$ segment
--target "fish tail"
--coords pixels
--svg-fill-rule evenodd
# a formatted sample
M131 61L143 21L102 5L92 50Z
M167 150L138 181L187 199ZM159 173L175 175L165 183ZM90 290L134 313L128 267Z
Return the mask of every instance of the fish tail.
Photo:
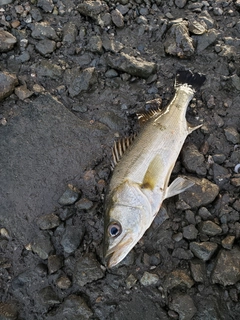
M202 86L206 79L205 75L204 75L200 73L194 73L190 70L179 70L177 73L175 81L175 88L177 88L182 85L186 85L190 86L195 92L197 90Z

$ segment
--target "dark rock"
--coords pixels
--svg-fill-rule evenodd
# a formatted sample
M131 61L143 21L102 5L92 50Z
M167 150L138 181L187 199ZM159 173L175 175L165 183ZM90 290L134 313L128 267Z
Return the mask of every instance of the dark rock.
M39 23L35 23L31 35L34 39L41 40L43 40L47 38L51 40L55 40L55 41L59 40L57 35L54 29L46 22L43 22Z
M67 226L60 242L65 252L70 253L74 252L79 246L82 240L84 233L84 229L80 226Z
M175 270L170 273L167 276L164 282L164 285L163 285L166 292L169 291L174 288L178 287L183 288L191 288L194 284L194 283L190 276L188 275L186 271L182 270Z
M209 212L207 208L203 207L201 207L198 212L199 216L204 220L213 219L213 217L211 213Z
M91 1L87 0L77 6L77 10L82 14L86 16L90 17L96 21L100 26L103 26L104 25L104 21L102 19L105 13L108 12L108 7L106 3L98 0L96 1Z
M197 238L198 232L198 231L192 223L191 225L190 225L183 227L183 237L189 240L193 240Z
M75 266L74 271L74 283L78 284L79 286L83 286L86 284L96 280L101 279L104 275L104 273L101 267L101 266L96 259L92 254L85 254L85 255L78 259Z
M49 254L53 251L53 247L49 236L46 234L41 234L41 235L34 239L32 244L31 246L34 253L38 254L39 257L44 260L48 258Z
M214 236L220 234L222 231L221 227L214 223L215 222L209 221L205 221L201 223L199 227L199 231L209 236Z
M63 31L63 42L66 42L67 44L71 44L75 42L77 35L78 31L76 26L75 23L74 23L70 21L64 26Z
M63 260L62 256L52 255L48 257L48 268L49 274L51 274L57 272L63 265Z
M75 207L79 210L88 210L92 208L93 206L93 202L86 198L83 198L81 199L75 203Z
M196 224L196 220L194 212L190 210L186 210L185 215L186 220L191 224L195 225Z
M184 8L185 4L186 6L187 0L175 0L175 5L179 8Z
M176 293L171 296L171 301L168 307L178 313L179 317L179 320L192 320L197 311L197 309L194 304L194 302L190 296L186 294L178 293Z
M69 183L68 187L62 195L58 201L59 204L63 206L65 205L69 205L73 204L79 199L80 195L81 194L79 190L70 184Z
M51 306L62 303L61 302L61 301L51 286L49 286L44 288L39 291L39 297L43 305L47 306Z
M64 221L68 219L74 215L76 213L76 209L71 207L64 207L66 208L62 208L59 213L59 215L60 219Z
M33 95L33 92L29 90L28 89L26 85L21 85L23 86L16 87L14 93L15 91L15 93L18 97L20 100L24 100L28 98Z
M218 164L221 164L226 160L226 156L223 154L217 154L213 155L213 161Z
M59 217L55 214L53 213L49 213L51 214L46 214L38 218L37 223L40 229L45 230L52 229L60 225L60 221Z
M47 60L43 60L38 64L33 66L33 67L37 73L38 76L40 77L44 77L54 79L58 79L62 77L62 68L51 61Z
M190 267L192 276L194 280L194 281L199 282L204 282L207 274L206 273L206 268L205 263L199 260L192 260L190 263Z
M130 74L134 76L145 78L147 78L153 73L156 71L156 64L151 62L149 62L140 58L136 58L127 54L123 53L120 53L115 55L109 54L106 55L106 59L109 66L113 68Z
M189 144L185 144L182 150L182 160L183 164L188 171L191 172L195 172L200 175L206 175L207 170L206 169L205 161L204 156L200 153L195 145L191 143L187 143Z
M201 35L197 36L194 36L194 38L197 42L197 52L199 53L201 52L211 45L216 41L220 34L220 32L214 29L210 29L205 33Z
M188 27L190 32L197 35L200 35L206 32L207 31L207 27L203 20L198 21L193 18L191 19L189 19Z
M83 70L75 70L70 74L70 78L72 78L71 84L70 84L68 88L70 96L74 97L78 95L83 92L88 91L91 87L91 86L97 82L97 75L94 67L90 67Z
M202 243L195 242L191 242L190 245L190 249L193 253L195 256L204 261L206 261L210 259L218 248L218 246L216 243L210 242L200 242Z
M231 251L223 249L221 250L220 251L216 259L216 263L211 276L211 279L213 283L217 283L221 284L225 286L229 285L233 285L239 281L240 279L240 250L238 247L234 247Z
M168 54L180 57L181 58L186 58L192 56L194 53L193 41L191 37L189 35L188 29L185 23L184 22L180 22L178 23L174 23L167 33L166 35L166 39L164 43L165 52Z
M124 19L122 13L117 9L116 9L111 12L111 16L112 20L116 27L121 28L125 27L124 26Z
M223 247L224 248L230 250L232 249L233 244L235 240L235 236L227 235L229 236L227 236L223 239L221 243Z
M36 8L32 8L30 11L30 13L33 19L37 22L41 21L42 20L42 16L40 10Z
M189 260L193 258L193 255L191 251L189 250L187 250L183 248L177 248L175 249L174 249L172 253L172 257L178 258L179 260L183 259L184 260Z
M225 135L228 141L234 143L232 144L236 144L240 143L240 135L236 129L237 128L232 127L228 127L224 129Z
M102 45L102 41L100 36L96 35L94 36L93 36L89 39L88 46L87 45L88 50L94 53L98 53L99 54L103 53Z
M212 170L213 168L213 173L214 181L219 187L225 189L225 188L228 182L229 184L231 174L229 173L228 169L216 163L213 163Z
M12 301L10 302L0 302L0 319L3 320L17 320L18 318L18 307L16 302L12 302Z
M17 78L14 74L10 74L6 72L0 72L0 101L7 97L8 96L13 92L15 87L18 83L18 79Z
M156 285L159 280L159 276L156 274L150 273L146 271L145 271L141 279L140 278L140 282L143 286L147 286Z
M109 37L108 34L104 34L102 38L102 43L103 47L106 51L110 51L114 53L117 53L121 51L122 48L123 50L124 45L120 42L116 40Z
M214 201L214 200L217 196L219 192L219 187L211 182L204 178L200 179L191 176L191 180L195 181L195 185L179 195L179 200L184 202L189 205L189 209L207 205Z
M0 30L0 52L7 52L11 50L13 48L17 41L16 37L15 37L10 33L4 30Z
M51 40L45 39L46 40L41 40L37 43L35 47L38 52L42 55L45 56L53 52L56 48L56 42Z
M54 5L52 0L38 0L37 3L38 7L42 8L47 14L48 12L51 13L53 11Z
M67 290L72 284L71 280L66 276L62 275L64 276L60 276L56 281L56 284L60 289Z

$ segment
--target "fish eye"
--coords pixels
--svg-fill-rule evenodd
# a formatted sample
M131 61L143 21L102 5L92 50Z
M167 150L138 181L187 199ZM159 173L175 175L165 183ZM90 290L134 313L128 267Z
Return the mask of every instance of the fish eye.
M116 237L120 235L122 231L121 225L119 223L115 222L113 223L111 223L108 227L108 231L111 237Z

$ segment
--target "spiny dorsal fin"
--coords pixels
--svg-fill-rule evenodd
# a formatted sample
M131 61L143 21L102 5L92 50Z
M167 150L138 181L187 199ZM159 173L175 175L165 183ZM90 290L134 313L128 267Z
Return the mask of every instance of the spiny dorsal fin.
M162 111L161 106L162 100L161 98L157 98L146 102L146 106L147 110L142 112L137 113L137 116L140 123L141 124L145 123L148 120L157 114L161 113Z
M131 136L119 139L119 140L114 142L114 145L112 149L112 154L111 169L113 170L115 166L120 160L124 153L129 147L132 143L136 136L136 134L131 135Z

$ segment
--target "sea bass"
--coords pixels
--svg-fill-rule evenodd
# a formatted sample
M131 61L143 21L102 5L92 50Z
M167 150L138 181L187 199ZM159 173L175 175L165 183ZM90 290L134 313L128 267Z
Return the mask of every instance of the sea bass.
M134 138L123 139L115 143L113 150L113 161L115 166L105 198L105 215L104 256L108 261L107 265L110 268L116 265L123 259L142 237L145 232L150 226L158 212L164 199L177 195L193 185L194 183L186 177L178 177L168 186L171 173L186 138L190 133L201 126L193 127L186 120L186 111L189 103L193 97L196 90L203 84L206 79L204 75L187 71L179 71L176 76L175 85L175 96L164 111L158 110L152 110L138 116L144 123L138 135Z

